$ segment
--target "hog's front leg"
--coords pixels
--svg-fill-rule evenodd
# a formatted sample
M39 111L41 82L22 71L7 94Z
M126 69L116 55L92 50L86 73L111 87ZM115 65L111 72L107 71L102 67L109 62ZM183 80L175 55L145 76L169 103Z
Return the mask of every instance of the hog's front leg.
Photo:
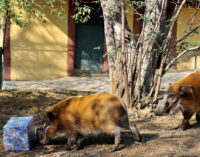
M192 116L194 113L195 112L187 111L183 111L182 113L184 118L183 118L182 122L179 127L179 130L187 130L185 129L189 128L190 124L189 126L189 121Z
M78 134L73 132L74 133L70 133L69 137L68 137L66 149L67 151L72 149L71 148L71 147L74 142L75 141L76 141L78 137L77 138Z
M76 146L76 150L80 150L81 149L85 146L85 142L86 138L85 136L79 133L78 132L77 137L78 140Z

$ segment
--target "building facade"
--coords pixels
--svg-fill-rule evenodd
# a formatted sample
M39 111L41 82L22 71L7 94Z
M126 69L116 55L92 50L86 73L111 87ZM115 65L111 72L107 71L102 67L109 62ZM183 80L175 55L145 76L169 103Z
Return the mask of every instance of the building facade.
M74 13L74 4L67 0L65 4L58 2L57 1L55 7L63 9L67 17L67 20L60 20L56 15L52 15L50 12L46 11L47 14L46 23L44 23L37 17L33 18L29 24L24 28L14 25L6 32L5 50L4 57L4 80L39 80L52 79L74 75L75 69L84 69L97 71L108 72L108 63L107 58L103 56L106 52L106 49L104 33L104 28L102 23L90 23L84 24L80 23L76 23L72 16ZM187 29L187 24L194 12L194 8L190 7L184 7L173 30L173 38L179 39ZM188 55L181 58L176 66L177 70L184 70L196 68L200 68L200 56L199 52L193 52ZM137 20L138 16L131 14L127 16L128 23L130 28L133 33L138 34L141 29L141 23ZM200 41L200 34L196 34L187 39L196 42ZM198 12L195 23L195 25L200 25L200 12ZM172 14L173 9L169 7L168 14ZM174 55L176 52L174 49Z

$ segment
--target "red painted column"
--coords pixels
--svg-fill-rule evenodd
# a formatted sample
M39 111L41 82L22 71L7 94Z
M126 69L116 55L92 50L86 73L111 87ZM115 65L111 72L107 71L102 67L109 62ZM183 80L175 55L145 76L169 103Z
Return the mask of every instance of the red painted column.
M75 6L73 1L69 1L68 18L68 37L67 54L67 75L70 76L74 75L74 69L75 53L75 34L76 26L75 21L72 17L75 13Z
M4 72L3 77L4 75L4 80L9 81L11 80L11 58L10 43L10 28L7 27L5 36L4 47L4 52L3 56L4 58L4 62L3 69L4 67ZM5 24L5 19L4 22Z
M171 44L172 46L175 44L177 37L177 22L175 22L172 32L172 38L170 42L170 46ZM169 2L168 4L168 8L167 13L170 19L173 15L173 13L175 8L175 4ZM170 56L176 56L176 48L173 48L171 53Z
M141 20L137 20L140 18L140 15L136 14L133 14L133 34L138 36L137 37L138 39L139 36L137 35L140 35L142 26L142 24ZM142 11L142 9L138 9L137 12L141 14L143 14Z

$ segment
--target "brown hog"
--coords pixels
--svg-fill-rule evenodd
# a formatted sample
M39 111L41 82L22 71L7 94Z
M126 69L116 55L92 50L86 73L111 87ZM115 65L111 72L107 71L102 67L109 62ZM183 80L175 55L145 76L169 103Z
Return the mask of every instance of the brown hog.
M189 127L189 121L193 114L196 112L196 119L199 123L200 119L199 115L200 109L200 72L196 72L180 80L173 84L170 84L168 89L162 100L160 100L156 109L155 112L156 115L161 115L165 113L174 114L181 110L182 113L184 118L180 126L179 125L179 129L184 130Z
M66 100L62 101L50 108L47 114L49 121L50 125L43 131L43 135L41 137L41 143L45 144L50 140L51 136L55 134L57 131L62 130L66 131L70 135L67 142L67 150L70 150L72 142L77 139L76 149L79 149L83 147L83 142L85 138L87 133L96 132L102 130L111 135L114 135L115 139L115 150L119 147L121 135L121 129L128 129L135 133L137 141L141 141L141 137L136 126L133 122L129 123L127 113L124 109L120 101L116 96L106 93L101 93L87 96L79 97L73 97Z

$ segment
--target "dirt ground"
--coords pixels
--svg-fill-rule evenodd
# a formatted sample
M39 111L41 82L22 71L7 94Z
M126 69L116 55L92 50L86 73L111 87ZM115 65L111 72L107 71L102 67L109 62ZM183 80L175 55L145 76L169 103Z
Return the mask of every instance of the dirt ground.
M135 121L143 137L143 143L134 142L134 136L130 133L126 133L122 134L121 149L112 153L114 139L104 133L97 135L91 135L87 141L87 145L84 149L76 151L65 151L66 136L61 133L56 136L48 145L35 145L31 151L26 151L6 152L4 149L2 138L3 127L9 119L10 117L17 116L21 116L34 115L35 119L35 126L39 126L40 123L44 115L44 110L46 107L54 104L61 100L65 99L72 96L92 94L89 92L82 92L62 90L5 90L0 92L0 156L5 157L16 156L20 157L29 156L58 157L77 157L81 156L94 157L116 157L114 156L123 157L143 157L141 156L150 157L178 157L193 157L200 156L200 124L196 123L194 116L190 122L191 128L185 131L179 131L175 129L181 121L182 117L180 113L174 116L168 116L156 117L153 115L147 115L148 109L138 113L141 115Z

